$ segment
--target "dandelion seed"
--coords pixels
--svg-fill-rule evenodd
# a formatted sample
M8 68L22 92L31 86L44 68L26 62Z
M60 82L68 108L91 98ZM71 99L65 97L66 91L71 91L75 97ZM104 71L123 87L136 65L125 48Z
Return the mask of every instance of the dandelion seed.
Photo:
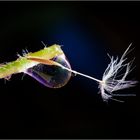
M123 96L135 96L135 94L114 94L114 91L117 91L125 89L132 87L133 87L139 82L134 80L126 80L126 78L130 72L135 68L133 67L132 69L132 66L134 59L131 61L127 63L126 64L127 57L126 59L126 55L132 51L132 50L133 49L129 50L132 44L132 42L123 54L121 58L119 58L117 56L115 60L114 57L109 56L110 58L110 64L109 62L108 66L103 74L102 80L100 80L82 73L69 69L59 64L58 65L64 69L65 69L74 73L95 81L99 83L99 87L100 91L99 91L104 101L108 101L110 99L121 102L124 102L120 100L118 100L112 97ZM123 71L125 71L124 73L120 73ZM119 77L121 78L118 78Z
M123 54L120 59L118 57L114 58L113 56L108 55L110 59L110 62L107 67L103 75L101 80L97 79L93 77L76 71L71 69L71 67L64 54L60 46L61 45L53 45L50 47L46 47L46 44L42 43L45 47L45 48L37 52L32 53L28 53L28 51L27 50L23 50L23 57L18 54L18 58L19 57L16 61L10 62L2 66L0 66L0 78L3 78L8 79L13 74L22 72L27 74L31 76L44 85L48 87L55 88L59 88L65 85L69 80L71 76L71 73L82 76L95 81L99 84L100 94L104 101L108 101L110 99L122 102L122 101L116 99L113 97L122 96L134 96L134 94L115 94L114 92L128 88L133 87L137 84L137 81L133 80L126 80L126 79L129 74L134 68L132 66L134 59L131 61L127 63L126 60L127 60L126 56L133 50L131 49L130 51L131 43L129 46ZM53 67L53 69L51 69L51 74L47 73L50 70L47 70ZM38 69L38 68L41 64L42 68L43 69ZM45 68L46 64L48 67ZM54 74L52 71L55 70Z
M111 57L110 58L111 61L105 71L102 78L102 82L99 83L99 87L101 92L101 95L104 100L107 100L113 97L114 96L128 96L130 95L117 94L113 94L114 91L116 91L128 88L133 87L137 84L138 81L128 80L126 80L126 78L131 71L133 70L132 65L134 59L131 61L127 63L126 62L127 59L126 56L131 50L129 50L132 44L133 43L131 43L124 53L120 59L118 59L118 56L115 60L113 56ZM123 74L119 75L120 72L124 70L125 72ZM131 94L132 96L134 95L132 94ZM119 77L121 78L118 78Z

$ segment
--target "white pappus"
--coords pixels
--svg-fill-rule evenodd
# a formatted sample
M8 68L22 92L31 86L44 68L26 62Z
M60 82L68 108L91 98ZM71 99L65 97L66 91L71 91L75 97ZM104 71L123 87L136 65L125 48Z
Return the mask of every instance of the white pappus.
M117 96L135 96L135 94L115 94L114 91L116 91L132 87L136 85L138 81L132 80L126 80L126 78L131 71L133 70L132 65L134 58L131 62L130 60L127 64L126 61L127 60L126 55L133 49L129 50L132 44L133 43L131 43L123 54L120 59L117 56L116 58L109 56L110 58L110 62L107 67L104 73L103 72L102 80L100 80L90 76L76 71L65 67L60 64L58 64L60 67L78 75L80 75L84 77L88 78L95 81L99 84L100 93L104 101L108 101L110 99L122 102L123 101L118 100L112 97Z

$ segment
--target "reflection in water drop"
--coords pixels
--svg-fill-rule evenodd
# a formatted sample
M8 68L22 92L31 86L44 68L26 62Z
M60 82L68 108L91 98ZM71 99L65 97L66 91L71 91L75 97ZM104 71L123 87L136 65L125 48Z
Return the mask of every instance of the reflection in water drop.
M59 66L53 65L40 64L42 63L39 64L33 67L28 69L26 73L35 79L39 82L48 87L53 88L59 88L65 85L66 85L69 80L71 76L71 72L64 69ZM71 69L71 67L69 63L66 59L64 55L59 55L61 56L58 56L52 59L54 61L58 63L67 68Z

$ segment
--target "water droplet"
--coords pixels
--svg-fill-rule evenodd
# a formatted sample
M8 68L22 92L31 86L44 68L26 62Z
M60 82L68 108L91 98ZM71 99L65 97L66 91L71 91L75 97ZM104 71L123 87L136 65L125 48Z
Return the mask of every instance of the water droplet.
M48 87L53 88L59 88L65 85L66 85L69 80L71 76L71 72L68 71L60 67L61 66L51 65L39 64L33 67L28 69L26 73L35 79L42 84ZM52 59L54 61L70 69L71 69L71 67L68 61L64 55L60 55Z

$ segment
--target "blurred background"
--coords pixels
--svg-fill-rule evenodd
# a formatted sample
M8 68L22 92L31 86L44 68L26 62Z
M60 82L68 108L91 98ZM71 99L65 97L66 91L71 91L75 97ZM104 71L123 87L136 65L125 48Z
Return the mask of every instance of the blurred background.
M97 78L101 79L104 71L110 61L107 53L116 56L121 56L131 42L134 49L129 55L128 58L130 61L133 57L137 57L134 63L136 67L128 78L133 79L140 80L140 62L139 64L140 57L139 53L140 39L140 21L139 17L140 11L140 2L49 2L0 2L0 63L12 61L17 59L17 53L22 54L22 50L27 49L30 53L45 48L41 43L42 40L46 45L60 44L73 69ZM138 95L135 97L125 97L120 99L126 101L123 103L112 101L107 103L103 102L101 97L98 93L98 85L94 81L78 76L72 77L67 85L59 89L51 89L42 85L29 76L21 74L12 75L11 79L5 83L3 79L0 82L0 138L140 138L140 134L138 131L140 128L140 122L139 118L140 108L139 110L140 103L139 86L123 91L125 93L132 93Z

